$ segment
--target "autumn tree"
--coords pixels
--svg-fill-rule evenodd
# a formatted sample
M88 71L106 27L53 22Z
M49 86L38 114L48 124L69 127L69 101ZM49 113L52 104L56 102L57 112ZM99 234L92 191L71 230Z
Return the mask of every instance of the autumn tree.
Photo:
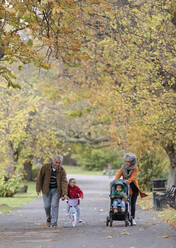
M54 156L52 154L60 153L67 154L71 148L71 144L88 144L95 147L104 142L108 142L109 138L99 133L90 133L90 129L88 125L85 125L85 117L81 118L76 118L75 106L71 106L64 101L63 99L68 91L64 83L58 85L58 69L60 66L55 61L49 71L42 70L38 71L32 64L24 66L23 70L19 73L17 65L12 68L17 77L16 82L22 89L14 89L8 88L5 82L0 84L1 99L0 126L1 140L0 144L1 152L1 171L5 168L7 178L9 178L13 175L17 168L23 171L26 179L31 180L32 178L32 169L33 161L36 160L41 163L45 163Z
M176 184L176 163L175 142L176 138L175 121L176 74L175 67L175 23L174 21L175 15L169 1L132 1L111 1L116 14L109 19L105 16L99 18L99 23L93 20L89 24L92 28L91 36L87 43L87 47L86 52L90 57L94 57L94 61L87 61L87 63L82 62L83 70L79 68L73 71L74 80L73 87L75 94L73 101L86 101L89 107L85 106L85 115L87 115L86 109L89 108L89 113L96 122L100 124L99 129L106 130L115 142L138 153L143 149L147 151L147 149L164 149L170 160L170 184ZM71 85L71 80L68 79Z
M57 83L62 94L52 91L55 102L45 104L46 115L41 115L36 122L42 131L47 130L47 136L52 138L44 142L45 137L40 131L39 135L46 147L55 142L56 137L65 142L78 142L103 145L111 140L111 145L119 145L138 153L152 149L161 149L165 150L170 159L170 169L171 183L175 183L176 179L175 126L175 92L176 88L175 55L175 1L132 0L108 1L112 4L105 8L106 1L66 1L53 1L10 1L8 5L3 1L1 25L2 41L1 58L3 67L6 61L19 62L23 58L19 68L24 63L35 62L35 65L47 67L47 59L54 57L59 60ZM6 44L6 32L11 43ZM23 49L19 46L14 49L17 44L21 44ZM12 24L7 20L13 19ZM12 57L12 50L16 51ZM58 118L63 121L58 122ZM6 72L8 76L10 71ZM43 85L46 83L44 79Z
M22 65L33 62L37 67L42 66L45 68L49 68L49 58L54 57L64 62L73 66L84 57L81 57L81 51L82 41L87 32L84 29L82 17L87 15L88 12L93 12L98 8L103 11L108 2L104 0L92 1L94 0L82 1L66 0L62 1L46 0L36 0L30 1L26 0L22 1L17 0L7 1L1 0L0 13L0 59L1 63L0 72L1 77L7 81L9 86L14 86L12 79L15 79L15 76L7 65L15 62L19 62L19 68L22 69Z

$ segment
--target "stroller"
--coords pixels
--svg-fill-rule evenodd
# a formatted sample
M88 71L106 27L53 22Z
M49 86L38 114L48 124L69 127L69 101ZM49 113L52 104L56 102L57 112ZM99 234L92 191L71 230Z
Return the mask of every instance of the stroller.
M124 194L125 192L128 198L127 202L125 204L125 210L123 213L121 210L121 201L119 198L118 202L117 213L114 213L113 206L113 200L114 199L110 198L110 207L109 216L107 216L106 222L106 226L112 226L113 221L123 221L125 222L125 226L133 225L132 216L131 218L130 210L131 206L130 202L129 189L129 185L128 181L122 180L119 179L119 180L115 180L111 182L110 187L110 197L113 191L114 192L115 192L115 188L117 184L117 181L119 182L119 181L123 183L124 187Z

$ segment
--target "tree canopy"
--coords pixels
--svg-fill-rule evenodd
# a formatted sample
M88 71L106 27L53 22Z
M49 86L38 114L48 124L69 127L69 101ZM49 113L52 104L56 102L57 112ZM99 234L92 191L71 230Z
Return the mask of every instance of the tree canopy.
M90 13L93 15L107 10L108 1L102 0L92 1L94 0L83 1L65 0L61 1L47 0L36 0L30 1L26 0L22 1L18 0L7 1L1 0L0 13L0 57L1 61L0 74L7 81L9 86L15 86L12 80L15 76L7 67L7 62L11 64L15 62L19 62L19 69L21 69L23 64L27 64L33 62L37 67L42 66L45 68L49 68L49 59L51 56L60 60L73 66L77 64L81 59L85 59L85 55L81 53L82 43L87 34L84 25L84 20Z
M93 147L120 147L120 149L130 150L137 153L139 157L144 153L157 150L166 154L170 160L170 173L171 183L176 183L176 58L176 4L174 0L133 0L107 1L103 0L75 1L68 0L58 1L51 0L37 1L22 1L2 1L2 6L0 10L0 58L0 76L10 85L14 84L22 87L20 92L8 89L3 90L6 84L2 83L3 107L1 113L1 131L8 141L12 139L16 148L22 143L24 148L24 137L28 137L29 146L34 148L31 154L39 153L42 159L46 151L49 155L56 149L65 151L70 148L70 143L86 143ZM51 69L45 74L43 70L40 79L32 68L32 62L35 66ZM18 74L22 75L26 72L25 78L28 82L26 87L22 78L18 82ZM26 127L31 119L32 136ZM11 74L15 64L18 68ZM6 127L10 125L10 132ZM10 112L6 109L10 107Z

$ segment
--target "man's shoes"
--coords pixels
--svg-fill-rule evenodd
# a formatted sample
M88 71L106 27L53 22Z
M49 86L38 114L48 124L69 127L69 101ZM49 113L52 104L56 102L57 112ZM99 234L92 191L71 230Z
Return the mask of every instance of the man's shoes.
M47 227L50 227L51 226L51 222L49 221L47 221L46 224Z
M136 222L134 218L132 220L133 225L136 225Z
M58 228L57 227L57 224L53 224L50 226L54 229Z

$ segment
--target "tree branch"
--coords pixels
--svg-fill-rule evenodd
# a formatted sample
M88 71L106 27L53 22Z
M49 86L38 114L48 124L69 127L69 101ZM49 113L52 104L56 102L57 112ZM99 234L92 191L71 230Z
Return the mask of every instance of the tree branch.
M94 139L90 139L85 137L83 138L84 137L76 138L70 137L65 133L61 133L57 134L57 136L62 137L64 138L66 142L71 143L75 143L88 144L92 144L94 145L99 144L105 142L109 142L110 140L110 138L105 136L99 137Z

